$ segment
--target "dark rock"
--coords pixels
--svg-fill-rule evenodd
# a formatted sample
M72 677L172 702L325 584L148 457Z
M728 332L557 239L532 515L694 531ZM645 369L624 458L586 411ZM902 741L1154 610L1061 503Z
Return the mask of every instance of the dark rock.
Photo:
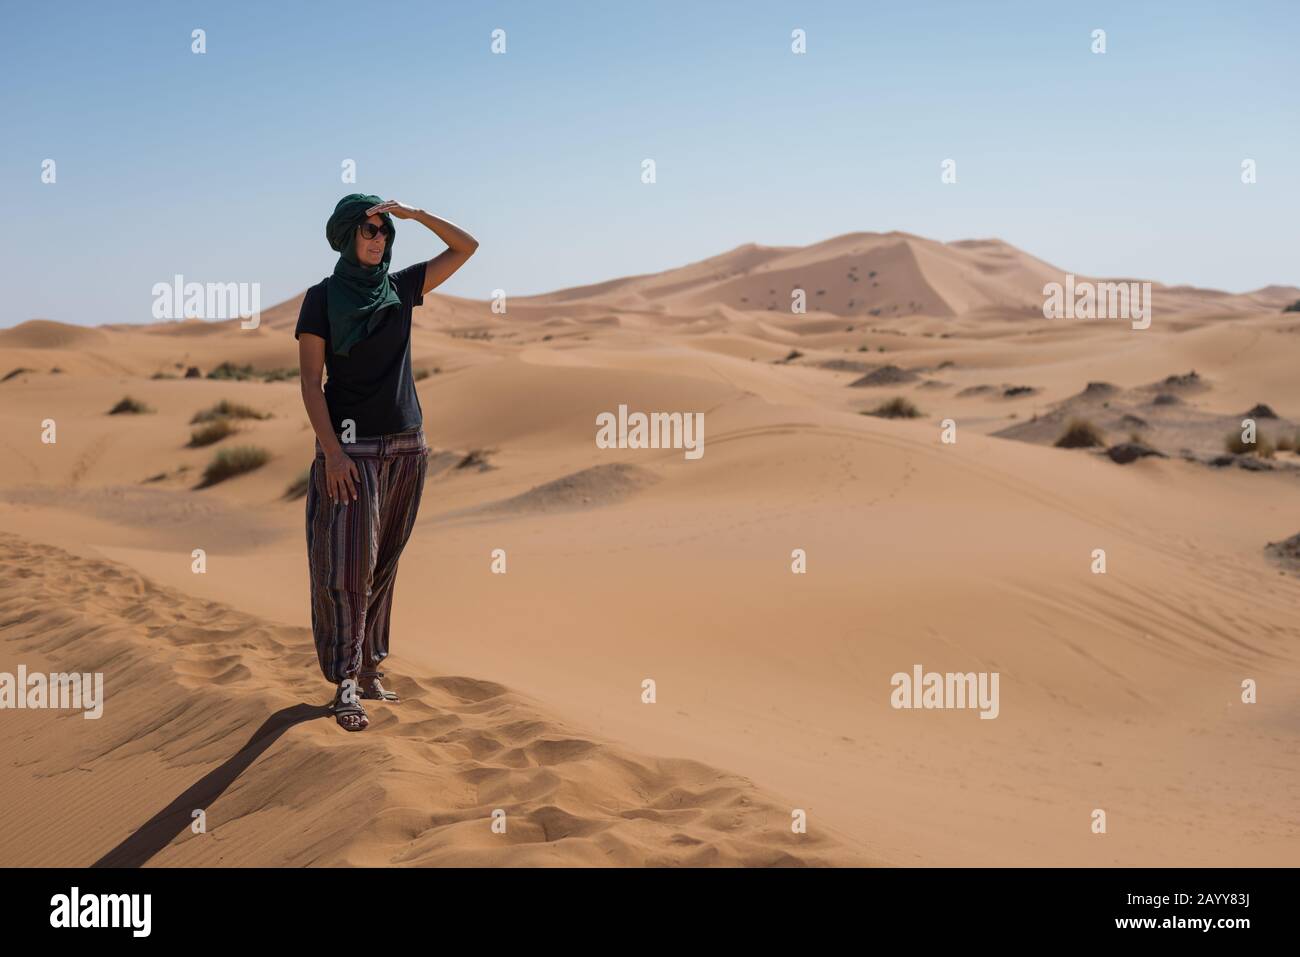
M850 383L849 387L868 387L890 385L916 381L919 377L916 373L902 369L893 365L885 365Z
M1246 470L1253 471L1264 471L1273 470L1274 466L1270 463L1253 455L1242 455L1235 457L1238 466Z
M1127 464L1143 457L1153 456L1163 458L1168 457L1143 443L1137 442L1125 442L1113 446L1106 451L1111 460L1119 464Z
M1181 375L1170 375L1163 381L1163 385L1170 388L1186 388L1198 386L1202 384L1201 377L1193 370L1188 373Z
M818 369L828 369L832 372L856 372L860 375L864 372L869 372L873 369L878 368L878 363L861 363L852 359L828 359L822 363L818 363Z
M194 378L202 378L202 373L196 366L190 366L187 370L184 377L185 379Z
M1012 386L1004 389L1003 393L1003 397L1009 398L1024 395L1032 395L1038 391L1033 387L1025 386Z
M1257 419L1263 418L1266 419L1275 419L1279 417L1276 414L1268 405L1260 403L1255 405L1251 409L1244 413L1245 417Z
M1300 570L1300 532L1283 541L1274 543L1268 543L1265 550L1270 557L1295 570Z
M1182 404L1183 400L1178 396L1168 393L1158 393L1152 401L1152 404L1157 406Z
M877 364L844 359L832 359L818 363L818 367L827 370L841 372L853 372L861 374L868 372L877 367Z

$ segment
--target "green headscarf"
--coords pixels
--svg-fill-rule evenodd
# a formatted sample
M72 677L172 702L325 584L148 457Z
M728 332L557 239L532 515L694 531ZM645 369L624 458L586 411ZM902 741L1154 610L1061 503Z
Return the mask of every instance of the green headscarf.
M367 221L366 210L383 202L382 197L366 194L349 194L340 200L326 225L326 237L332 249L340 252L340 257L327 284L327 312L333 352L347 357L352 346L370 334L380 323L391 307L399 304L400 299L388 275L395 232L391 216L386 212L379 215L394 233L386 243L382 261L374 267L362 266L355 256L356 226Z

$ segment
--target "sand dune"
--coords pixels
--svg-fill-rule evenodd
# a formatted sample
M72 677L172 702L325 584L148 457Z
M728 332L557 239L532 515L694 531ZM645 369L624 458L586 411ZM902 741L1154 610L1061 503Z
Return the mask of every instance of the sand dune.
M104 670L109 694L104 718L7 711L0 863L1047 864L1286 864L1300 851L1294 788L1300 689L1300 576L1283 543L1300 530L1300 458L1281 449L1263 471L1213 466L1226 428L1259 403L1275 412L1260 427L1275 438L1300 421L1300 315L1280 312L1300 291L1283 285L1245 294L1157 287L1153 325L1042 319L1042 285L1056 269L995 239L939 243L904 233L853 233L804 248L748 245L683 268L511 301L504 317L478 302L430 294L417 312L413 348L432 459L423 505L399 572L390 678L404 699L355 736L318 717L330 691L315 670L309 629L301 480L313 448L297 382L179 378L227 362L271 371L296 366L296 298L266 311L259 330L180 323L92 328L29 323L0 333L0 371L30 369L0 384L0 668ZM999 671L1003 698L996 721L967 712L892 709L889 678L918 664L941 671ZM704 413L704 456L690 461L679 448L597 448L595 416L623 405L635 410ZM1067 420L1088 415L1115 441L1137 433L1164 455L1118 465L1100 453L1052 447ZM213 447L189 448L192 415L224 399L265 412ZM265 449L266 465L201 491L196 481L217 450L236 444ZM895 397L917 405L914 420L860 415ZM144 415L106 414L126 394L150 406ZM809 289L809 314L790 314L791 285ZM188 832L190 810L208 808L209 834ZM493 807L510 814L508 838L487 827ZM808 811L809 835L790 834L790 809ZM638 700L647 675L660 689L656 706ZM1108 811L1108 834L1090 833L1093 809ZM206 550L208 573L190 571L194 548ZM1096 548L1107 551L1107 574L1090 571ZM791 574L794 550L807 553L807 574ZM58 443L41 442L44 420L57 422ZM1258 683L1258 703L1241 700L1245 679ZM956 444L940 441L944 421L956 424ZM491 467L458 467L473 451Z
M35 350L52 349L100 347L108 346L111 340L101 330L42 319L32 319L9 329L0 330L0 347L7 349L30 349Z
M1064 271L994 238L943 243L898 231L887 233L851 233L805 247L766 247L752 244L676 269L528 297L528 304L554 305L615 299L625 309L644 303L690 308L721 303L740 310L761 309L789 313L791 288L807 289L809 310L842 316L898 315L957 316L989 311L1042 318L1043 285L1063 281ZM1278 285L1240 295L1186 286L1171 287L1153 283L1156 308L1163 311L1236 313L1266 310L1275 312L1300 297L1300 288ZM1079 274L1079 280L1111 281ZM1112 277L1114 281L1140 281L1133 277Z
M155 585L129 569L0 535L0 612L5 622L5 653L48 670L104 670L111 676L104 713L98 720L39 711L11 712L7 757L25 770L0 816L0 854L8 865L491 865L792 865L868 863L868 858L829 834L789 834L789 808L744 778L688 759L649 758L568 726L525 697L493 681L460 676L401 676L390 684L408 701L374 710L373 734L341 740L312 678L311 636ZM495 809L506 812L506 834L492 833ZM194 810L204 811L207 833L191 832Z
M460 512L439 516L446 519L465 514L494 515L503 513L564 511L598 507L622 502L640 490L658 481L658 476L647 469L624 463L590 466L574 474L540 484L522 493L500 501L490 502Z
M1240 434L1244 418L1260 414L1251 409L1220 413L1204 411L1191 398L1212 391L1212 384L1194 372L1169 374L1164 379L1127 391L1108 383L1090 382L1082 392L1063 401L1030 421L1016 423L992 434L998 436L1053 445L1074 421L1085 421L1098 427L1110 444L1130 438L1190 460L1215 465L1240 464L1266 470L1283 469L1300 477L1300 458L1293 454L1300 431L1297 421L1276 414L1260 415L1256 422L1258 432L1272 445L1291 443L1281 454L1266 459L1227 455L1227 439Z

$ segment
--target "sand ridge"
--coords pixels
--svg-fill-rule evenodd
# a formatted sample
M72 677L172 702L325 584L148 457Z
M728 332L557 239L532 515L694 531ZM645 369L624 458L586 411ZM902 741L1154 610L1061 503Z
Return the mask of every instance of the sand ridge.
M106 670L109 689L102 718L15 712L23 733L5 751L26 770L25 782L0 817L0 855L11 865L119 866L250 865L795 865L869 863L869 857L837 836L790 834L789 809L741 777L691 760L646 757L569 727L523 696L495 682L463 676L398 676L389 684L406 699L398 705L371 705L372 727L363 736L343 738L324 709L329 689L314 677L310 631L269 625L237 611L160 587L117 563L85 559L0 534L0 618L5 624L6 652L49 663L52 669ZM507 813L507 834L493 834L490 816L498 808ZM191 832L192 811L205 811L207 834ZM73 833L66 827L69 815L84 824ZM75 610L65 602L71 591L79 595Z

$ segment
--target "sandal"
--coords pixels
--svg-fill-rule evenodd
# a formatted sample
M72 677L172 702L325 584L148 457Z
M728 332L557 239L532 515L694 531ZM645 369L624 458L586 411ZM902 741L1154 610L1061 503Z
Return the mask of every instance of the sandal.
M358 676L360 688L359 697L372 700L384 700L399 703L400 699L396 692L384 689L379 680L385 673L381 671L361 671ZM363 680L368 678L374 679L369 681Z
M357 680L349 678L340 683L338 692L329 707L335 716L337 723L347 731L364 731L369 723L365 710L357 699Z

